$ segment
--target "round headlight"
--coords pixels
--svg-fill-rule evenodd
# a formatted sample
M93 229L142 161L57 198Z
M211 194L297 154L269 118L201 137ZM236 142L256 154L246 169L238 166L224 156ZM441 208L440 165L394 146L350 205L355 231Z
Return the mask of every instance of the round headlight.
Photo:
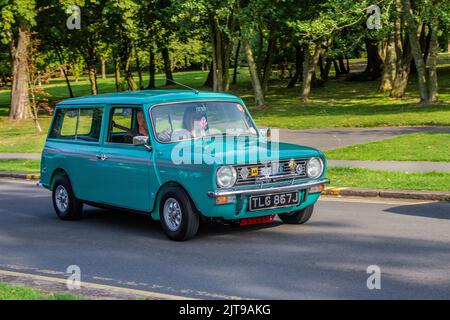
M235 184L237 178L237 174L235 168L231 166L223 166L225 167L220 167L217 171L216 175L216 179L218 187L222 188L226 188L231 187Z
M319 158L311 158L307 163L306 167L306 171L309 178L317 178L321 176L323 172L323 163L321 159Z

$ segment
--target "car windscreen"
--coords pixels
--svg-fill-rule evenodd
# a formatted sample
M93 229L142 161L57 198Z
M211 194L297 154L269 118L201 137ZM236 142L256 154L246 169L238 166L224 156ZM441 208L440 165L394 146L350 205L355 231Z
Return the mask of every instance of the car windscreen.
M230 135L237 136L257 136L257 130L250 116L244 107L240 103L232 102L203 101L201 102L186 102L174 104L167 104L154 106L151 110L151 116L156 137L160 142L173 142L204 137L215 136L219 135L226 136Z

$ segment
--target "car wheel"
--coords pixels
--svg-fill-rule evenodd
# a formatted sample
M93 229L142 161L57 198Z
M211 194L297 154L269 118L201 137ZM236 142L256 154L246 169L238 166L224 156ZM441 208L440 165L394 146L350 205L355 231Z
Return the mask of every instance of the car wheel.
M63 220L75 220L81 218L83 209L83 203L75 197L69 180L67 176L59 176L56 180L53 186L52 196L53 204L54 209L58 217Z
M184 241L192 238L197 234L200 219L188 195L180 188L169 188L164 194L161 199L160 206L160 221L165 234L171 239L177 241Z
M303 224L307 222L311 217L314 209L314 205L310 205L304 209L288 213L278 215L281 220L285 223L290 224Z

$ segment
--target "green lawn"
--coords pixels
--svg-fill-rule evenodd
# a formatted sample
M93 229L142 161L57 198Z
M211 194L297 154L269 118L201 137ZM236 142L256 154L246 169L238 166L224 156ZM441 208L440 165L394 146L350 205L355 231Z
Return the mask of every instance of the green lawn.
M67 294L53 293L44 293L34 289L26 287L18 286L14 286L6 284L0 282L0 300L78 300L81 298L79 297Z
M332 167L328 169L327 175L330 180L333 187L348 187L363 188L386 189L415 190L450 191L450 173L446 172L431 172L427 173L417 172L413 173L389 171L374 170L355 168L342 168Z
M26 172L29 173L36 173L40 171L40 160L34 160L14 159L0 159L0 171Z
M415 161L437 161L450 162L450 133L414 133L380 141L350 146L337 149L326 152L327 158L332 159L359 160L376 160Z

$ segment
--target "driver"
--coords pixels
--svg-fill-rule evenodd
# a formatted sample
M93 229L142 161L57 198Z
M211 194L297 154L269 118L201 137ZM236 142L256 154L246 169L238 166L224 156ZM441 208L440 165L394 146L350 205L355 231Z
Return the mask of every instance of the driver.
M140 109L138 109L137 112L137 124L138 122L137 134L133 134L133 136L139 135L144 136L149 136L148 129L144 115L143 111Z
M129 129L112 121L112 125L115 127L123 130L126 131L126 135L124 135L121 142L123 143L132 144L133 142L133 137L138 136L149 136L148 129L144 115L143 111L139 108L136 113L136 120L137 124L136 128L132 129Z

